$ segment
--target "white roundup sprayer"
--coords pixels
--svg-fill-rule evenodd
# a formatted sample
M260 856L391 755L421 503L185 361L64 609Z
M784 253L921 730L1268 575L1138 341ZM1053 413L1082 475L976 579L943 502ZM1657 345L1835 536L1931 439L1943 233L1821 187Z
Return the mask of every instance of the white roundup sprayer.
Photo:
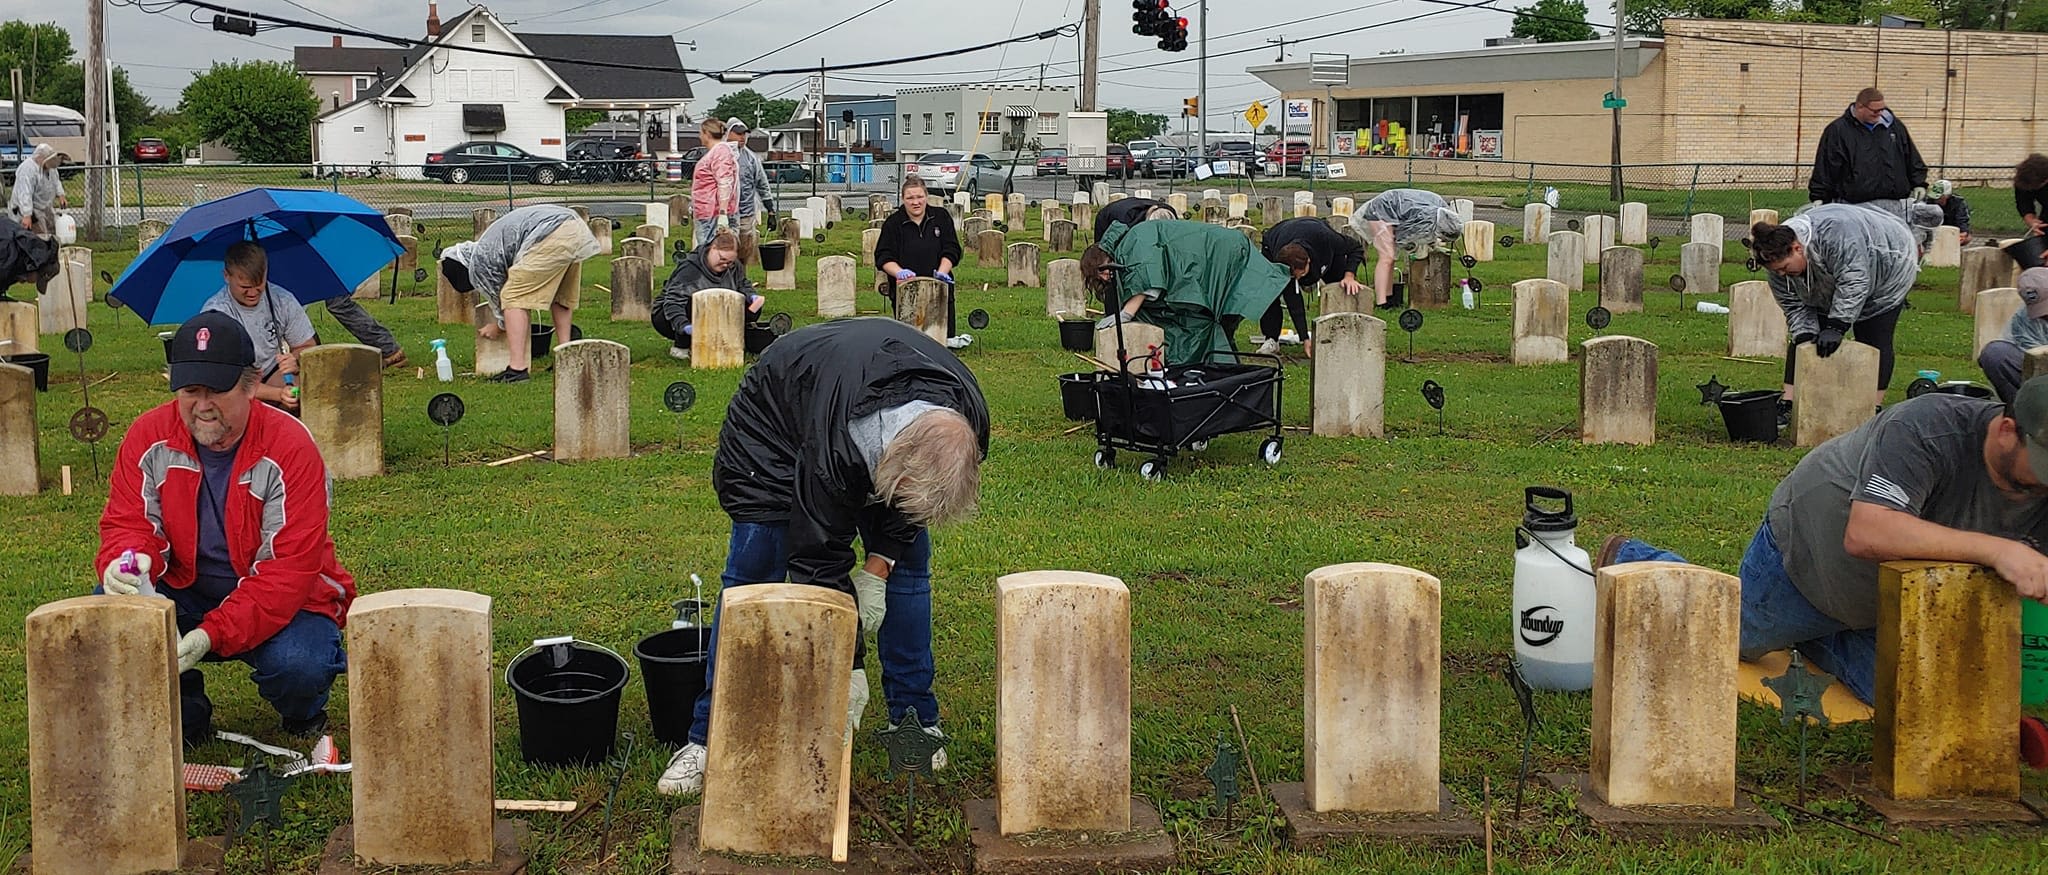
M1588 554L1573 542L1577 523L1570 492L1553 487L1533 486L1525 489L1525 517L1516 531L1517 546L1513 582L1513 632L1516 657L1520 672L1532 687L1547 690L1590 690L1593 679L1595 584ZM1547 509L1538 502L1562 502L1562 509Z

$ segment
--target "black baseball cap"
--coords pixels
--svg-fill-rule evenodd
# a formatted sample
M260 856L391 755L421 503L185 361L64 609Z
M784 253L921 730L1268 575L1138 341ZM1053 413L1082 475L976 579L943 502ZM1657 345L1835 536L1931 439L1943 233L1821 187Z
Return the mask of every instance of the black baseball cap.
M256 356L253 342L240 322L228 314L215 311L204 311L183 323L172 338L168 355L170 384L173 391L199 384L217 392L228 392L239 383L244 372L255 364Z

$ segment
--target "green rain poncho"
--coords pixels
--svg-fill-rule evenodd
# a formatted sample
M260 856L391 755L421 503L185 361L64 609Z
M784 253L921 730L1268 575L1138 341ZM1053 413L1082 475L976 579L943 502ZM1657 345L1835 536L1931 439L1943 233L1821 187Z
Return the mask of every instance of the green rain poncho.
M1137 315L1143 320L1165 329L1168 364L1199 363L1212 350L1232 350L1229 333L1222 324L1226 318L1256 319L1271 306L1291 277L1283 266L1267 261L1245 235L1236 229L1199 222L1154 220L1131 225L1113 224L1097 243L1125 268L1118 277L1118 302L1154 289L1163 293L1146 301Z

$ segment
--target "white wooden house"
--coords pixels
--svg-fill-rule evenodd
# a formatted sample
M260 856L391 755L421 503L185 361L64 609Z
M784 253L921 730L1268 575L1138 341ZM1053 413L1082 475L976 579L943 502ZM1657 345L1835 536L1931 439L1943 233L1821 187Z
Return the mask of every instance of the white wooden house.
M428 19L428 46L397 50L325 46L300 49L294 56L327 110L316 119L313 143L315 164L347 171L375 164L401 176L417 177L427 155L469 140L506 142L537 155L566 156L565 113L572 108L665 115L668 129L693 96L672 41L665 35L645 36L515 33L486 7L476 5L442 25L432 10ZM320 84L339 81L349 84L348 96L317 93ZM578 59L628 64L652 69L625 69L579 64ZM334 69L375 65L376 70ZM511 56L467 50L485 49Z

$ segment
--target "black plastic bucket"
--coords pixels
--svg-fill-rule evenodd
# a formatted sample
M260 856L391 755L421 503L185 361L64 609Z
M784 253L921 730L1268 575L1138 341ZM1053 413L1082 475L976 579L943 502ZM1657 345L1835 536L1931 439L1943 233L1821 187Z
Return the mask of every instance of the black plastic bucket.
M33 373L33 378L37 391L47 393L51 358L49 354L39 353L23 353L14 355L0 356L0 361L30 369Z
M778 271L784 269L788 255L788 244L784 241L772 241L761 243L758 248L758 252L763 269L767 271Z
M1096 372L1075 372L1058 375L1062 405L1065 417L1070 420L1083 421L1094 420L1098 414L1094 386L1098 379Z
M1750 390L1750 391L1723 393L1718 404L1731 440L1742 442L1774 443L1779 437L1777 422L1778 402L1783 394L1781 390Z
M705 657L711 631L704 627L683 627L657 633L641 640L634 648L634 654L640 664L654 736L665 743L678 746L687 743L687 734L692 722L695 703L706 687Z
M2003 249L2011 257L2024 269L2044 266L2044 252L2048 252L2048 236L2031 235L2018 240Z
M551 353L554 336L554 328L552 324L536 321L530 325L531 346L530 351L532 357L548 357Z
M506 671L507 682L515 694L522 756L527 762L540 765L591 765L605 760L613 751L621 695L630 674L628 663L615 652L595 644L563 638L537 642L512 660Z
M1059 322L1059 334L1061 347L1066 350L1078 352L1088 352L1093 349L1094 329L1094 321L1082 319L1067 319Z

